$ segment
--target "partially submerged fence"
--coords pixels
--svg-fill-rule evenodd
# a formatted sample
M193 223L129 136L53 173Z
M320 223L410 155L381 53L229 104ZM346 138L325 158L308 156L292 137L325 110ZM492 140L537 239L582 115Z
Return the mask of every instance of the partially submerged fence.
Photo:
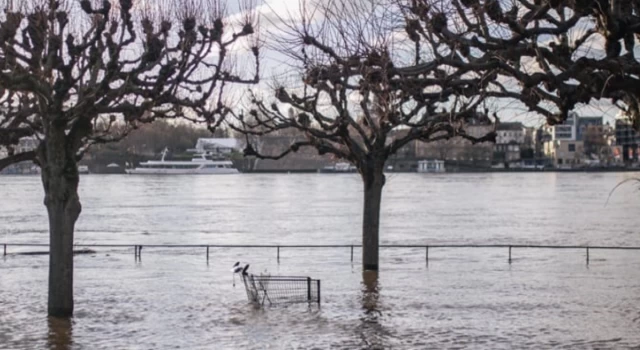
M206 256L206 261L209 262L211 248L238 249L272 249L276 250L277 261L280 261L281 250L286 249L349 249L350 253L351 263L354 259L354 248L360 248L363 246L358 244L318 245L294 245L280 244L282 245L268 244L263 245L257 244L244 245L240 244L148 244L144 245L138 244L75 244L74 246L80 248L134 248L134 257L140 260L143 248L167 248L171 249L198 248L203 249ZM492 249L508 249L508 263L512 264L512 250L517 249L551 249L574 250L582 250L586 252L586 264L590 264L590 250L613 250L640 251L640 246L602 246L568 245L542 245L520 244L433 244L429 245L419 244L380 244L381 249L393 248L400 249L424 249L425 253L425 261L428 266L430 250L439 249L473 248ZM4 256L7 256L7 247L49 247L49 244L9 243L4 243Z

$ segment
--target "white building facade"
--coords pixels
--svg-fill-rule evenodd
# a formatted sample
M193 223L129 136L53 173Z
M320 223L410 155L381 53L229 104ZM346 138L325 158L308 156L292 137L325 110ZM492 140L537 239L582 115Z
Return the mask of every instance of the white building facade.
M228 155L234 151L238 150L240 146L238 140L234 138L199 138L193 151L197 153L205 153L217 155Z

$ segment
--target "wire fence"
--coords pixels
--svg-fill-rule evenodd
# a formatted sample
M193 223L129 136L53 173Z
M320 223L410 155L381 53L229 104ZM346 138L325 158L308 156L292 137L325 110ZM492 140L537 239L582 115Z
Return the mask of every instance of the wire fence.
M74 244L75 248L134 248L134 257L140 260L143 249L182 249L186 248L201 249L206 256L206 261L209 262L210 248L239 249L272 249L276 251L277 262L280 262L281 250L288 249L341 249L350 250L350 260L354 262L354 249L363 247L359 244L328 244L314 245L292 244L143 244ZM512 263L512 251L516 249L550 249L573 250L582 250L586 252L586 263L589 264L591 250L609 250L640 251L640 246L570 245L548 245L526 244L380 244L380 249L424 249L426 263L428 264L430 251L437 249L475 248L480 249L503 249L508 250L508 263ZM8 256L8 248L15 247L49 247L49 244L27 243L4 243L3 255ZM22 252L16 254L26 254Z

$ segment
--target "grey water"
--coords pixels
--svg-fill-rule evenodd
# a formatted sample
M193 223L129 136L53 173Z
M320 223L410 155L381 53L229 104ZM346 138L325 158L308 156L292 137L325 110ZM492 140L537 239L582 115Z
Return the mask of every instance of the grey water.
M375 349L476 348L499 349L528 348L632 348L640 345L640 251L592 251L587 267L584 250L513 250L513 264L507 264L507 249L431 249L427 267L424 249L382 249L380 274L376 286L364 283L357 250L352 264L349 249L282 249L279 263L274 249L211 249L208 265L202 248L166 249L144 248L141 262L134 261L133 248L105 248L75 258L75 317L69 322L46 319L48 257L10 254L35 248L9 247L9 255L0 259L0 349L266 349ZM361 242L362 186L358 175L314 174L286 175L241 174L218 176L157 176L85 175L81 179L82 214L77 224L76 243L85 244L357 244ZM488 174L390 174L383 195L380 242L388 244L531 244L640 246L640 192L631 184L622 185L609 197L612 188L634 173L496 173ZM39 177L1 176L0 181L0 243L46 243L48 238L46 214ZM322 306L295 305L256 309L248 303L241 283L233 286L230 266L237 260L251 263L252 270L287 275L308 275L322 280Z

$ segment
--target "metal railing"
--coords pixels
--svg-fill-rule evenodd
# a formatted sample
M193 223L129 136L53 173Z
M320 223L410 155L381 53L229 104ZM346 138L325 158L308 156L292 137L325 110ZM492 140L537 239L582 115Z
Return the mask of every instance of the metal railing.
M350 256L352 263L354 259L354 248L362 248L361 244L328 244L312 245L290 244L144 244L87 244L77 243L73 247L84 248L134 248L134 255L136 259L141 259L142 248L200 248L205 249L206 261L209 262L210 254L210 248L220 248L233 249L240 248L245 249L249 248L262 249L276 249L276 253L277 261L280 262L280 253L281 249L320 249L339 248L350 249ZM506 249L508 249L508 263L512 264L512 249L551 249L586 250L586 263L589 264L590 256L590 250L627 250L640 251L640 246L608 246L598 245L594 246L582 245L548 245L526 244L431 244L427 245L423 244L382 244L378 247L382 249L390 248L407 249L425 249L425 259L427 266L429 262L429 251L433 249L444 248L450 249L461 248ZM4 256L7 256L7 247L49 247L49 244L20 243L4 243Z

